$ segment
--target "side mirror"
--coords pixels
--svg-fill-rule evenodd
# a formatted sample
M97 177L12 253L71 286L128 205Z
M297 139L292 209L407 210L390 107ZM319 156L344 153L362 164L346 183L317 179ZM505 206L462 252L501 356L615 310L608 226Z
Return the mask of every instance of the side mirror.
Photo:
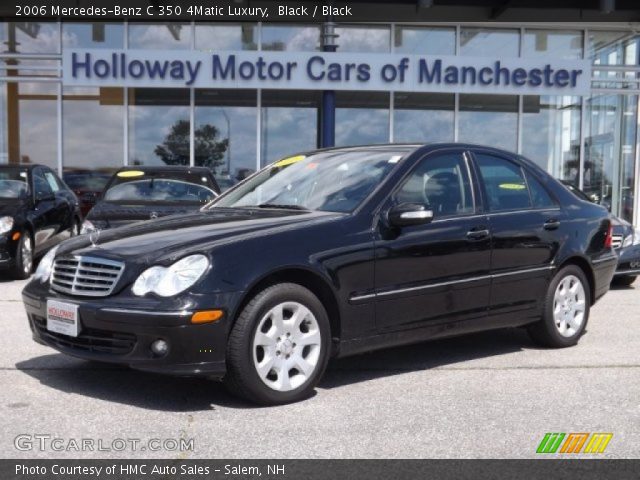
M53 194L44 192L36 192L35 197L35 203L37 204L44 201L50 201L55 200L55 196Z
M387 216L390 225L396 227L402 227L427 224L431 222L433 218L433 211L421 204L409 203L404 203L394 206L388 211Z

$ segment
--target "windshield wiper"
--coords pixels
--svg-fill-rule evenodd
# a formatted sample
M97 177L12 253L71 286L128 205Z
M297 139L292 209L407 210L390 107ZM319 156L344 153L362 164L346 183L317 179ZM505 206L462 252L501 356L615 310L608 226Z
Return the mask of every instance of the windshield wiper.
M268 203L265 203L257 205L258 208L268 208L281 209L300 210L306 211L310 210L300 205L288 204L278 204Z

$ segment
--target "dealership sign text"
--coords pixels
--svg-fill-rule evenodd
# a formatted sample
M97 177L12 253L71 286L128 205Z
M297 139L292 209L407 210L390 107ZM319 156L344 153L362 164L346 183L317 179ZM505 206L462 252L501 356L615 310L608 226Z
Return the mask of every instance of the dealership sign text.
M195 51L175 53L153 50L83 50L73 49L65 52L63 59L63 80L66 85L122 86L137 87L259 88L276 89L351 90L427 92L492 93L563 95L588 95L590 83L590 65L588 61L508 58L496 59L479 57L336 53L320 52L209 52Z

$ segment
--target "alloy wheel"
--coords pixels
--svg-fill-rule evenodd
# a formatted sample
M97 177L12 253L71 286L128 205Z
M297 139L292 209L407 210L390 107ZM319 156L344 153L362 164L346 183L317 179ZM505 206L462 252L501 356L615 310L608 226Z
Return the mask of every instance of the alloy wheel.
M554 296L553 314L555 326L560 334L565 337L572 337L579 331L584 321L586 303L586 296L583 284L579 278L573 275L568 275L562 279L556 288Z
M31 273L33 262L33 252L31 239L29 235L25 234L23 238L21 249L22 265L24 273L28 275Z

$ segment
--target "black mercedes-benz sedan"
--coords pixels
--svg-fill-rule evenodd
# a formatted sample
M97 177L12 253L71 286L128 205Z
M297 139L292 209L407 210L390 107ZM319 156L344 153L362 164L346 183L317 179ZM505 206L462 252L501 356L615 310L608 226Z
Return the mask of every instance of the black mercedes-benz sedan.
M585 331L591 305L607 291L618 260L611 246L611 223L604 207L582 201L532 162L503 150L463 144L426 145L382 145L321 150L284 159L260 170L198 212L129 226L72 239L47 255L22 293L34 339L62 352L87 359L126 364L136 369L183 375L202 375L223 379L234 393L263 405L297 401L311 394L331 357L351 355L380 348L489 329L526 326L534 340L547 347L573 346Z
M196 211L216 197L220 191L211 170L205 167L171 166L132 166L122 168L115 172L104 188L104 192L100 194L97 202L87 215L82 227L82 233L117 227L136 222L170 215L181 214Z
M78 233L81 225L81 213L77 197L57 175L48 167L41 165L0 165L0 271L8 272L13 278L22 279L26 278L31 274L35 259L62 241Z

